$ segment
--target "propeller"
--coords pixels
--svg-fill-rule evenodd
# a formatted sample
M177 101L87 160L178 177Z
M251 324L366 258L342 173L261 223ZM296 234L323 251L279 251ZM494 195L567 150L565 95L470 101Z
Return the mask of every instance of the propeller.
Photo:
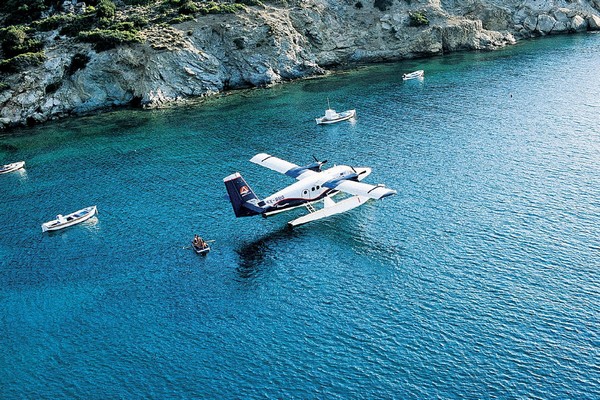
M315 161L316 162L320 164L321 165L322 165L328 162L328 160L319 161L316 157L317 156L313 155L312 156Z
M327 160L319 161L314 154L312 156L315 161L315 163L311 164L308 168L316 171L320 171L323 165L329 161Z

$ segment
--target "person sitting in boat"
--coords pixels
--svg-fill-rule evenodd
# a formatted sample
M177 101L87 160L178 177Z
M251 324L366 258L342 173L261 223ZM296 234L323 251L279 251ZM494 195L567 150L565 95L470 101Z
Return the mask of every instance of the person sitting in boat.
M193 241L193 245L200 248L205 248L207 245L205 241L200 237L197 235L196 234Z

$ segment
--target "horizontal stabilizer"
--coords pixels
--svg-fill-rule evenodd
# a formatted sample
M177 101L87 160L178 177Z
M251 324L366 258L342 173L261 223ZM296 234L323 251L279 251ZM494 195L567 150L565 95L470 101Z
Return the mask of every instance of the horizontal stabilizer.
M369 197L359 196L353 196L336 203L329 198L325 198L325 207L317 211L313 212L291 221L287 224L293 227L341 213L351 210L363 204L370 199Z

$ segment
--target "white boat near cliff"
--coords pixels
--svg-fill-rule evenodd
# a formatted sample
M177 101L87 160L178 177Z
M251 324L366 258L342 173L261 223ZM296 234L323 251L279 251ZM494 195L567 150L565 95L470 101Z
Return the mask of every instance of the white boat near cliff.
M356 114L356 110L349 110L339 113L332 109L327 109L323 117L316 118L316 124L330 124L347 120L354 118Z
M339 113L332 109L329 104L329 99L328 101L328 109L326 109L324 116L316 118L316 124L331 124L339 122L353 118L356 116L356 109L344 111Z
M3 174L11 172L24 168L25 164L25 162L24 161L20 161L18 162L12 163L4 165L0 168L0 174Z
M418 70L410 73L404 74L403 73L402 78L403 80L416 79L423 78L424 74L424 70Z
M56 219L46 222L42 224L42 232L59 230L85 221L97 214L97 206L91 206L74 212L65 216L61 215L57 215Z

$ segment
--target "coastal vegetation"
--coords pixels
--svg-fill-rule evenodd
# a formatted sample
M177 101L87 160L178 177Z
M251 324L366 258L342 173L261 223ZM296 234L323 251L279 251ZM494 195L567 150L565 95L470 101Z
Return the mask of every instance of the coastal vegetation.
M61 0L9 0L0 5L0 32L0 73L14 73L29 66L38 65L44 60L44 43L35 37L37 33L57 30L59 35L73 38L78 41L91 43L98 53L122 45L144 42L140 31L149 26L161 24L173 25L194 19L198 15L229 13L235 13L250 5L260 5L260 0L242 0L233 3L227 2L191 0L123 0L119 9L113 0L94 0L74 4L71 8L65 10Z
M553 2L540 5L533 0L506 0L501 7L493 0L481 0L476 7L467 6L469 0L451 2L399 0L44 0L1 0L0 5L0 113L0 129L123 105L152 108L166 106L200 96L206 96L232 89L269 85L289 80L324 74L329 69L363 63L391 61L470 50L494 50L530 37L600 30L600 0L584 0L557 5Z
M416 11L414 12L409 13L410 21L410 25L416 27L429 25L429 21L424 11Z
M96 51L104 51L115 47L120 44L139 42L141 42L141 38L137 34L136 29L126 30L117 29L96 29L89 31L80 32L77 38L82 41L92 43L95 45Z
M30 36L32 29L21 25L17 25L0 29L0 46L3 56L0 62L0 72L9 73L17 72L23 68L35 65L39 65L46 58L42 50L43 46L40 40L35 39Z
M18 72L22 70L27 67L36 66L41 64L46 59L44 52L29 52L21 54L14 57L0 61L0 72Z

